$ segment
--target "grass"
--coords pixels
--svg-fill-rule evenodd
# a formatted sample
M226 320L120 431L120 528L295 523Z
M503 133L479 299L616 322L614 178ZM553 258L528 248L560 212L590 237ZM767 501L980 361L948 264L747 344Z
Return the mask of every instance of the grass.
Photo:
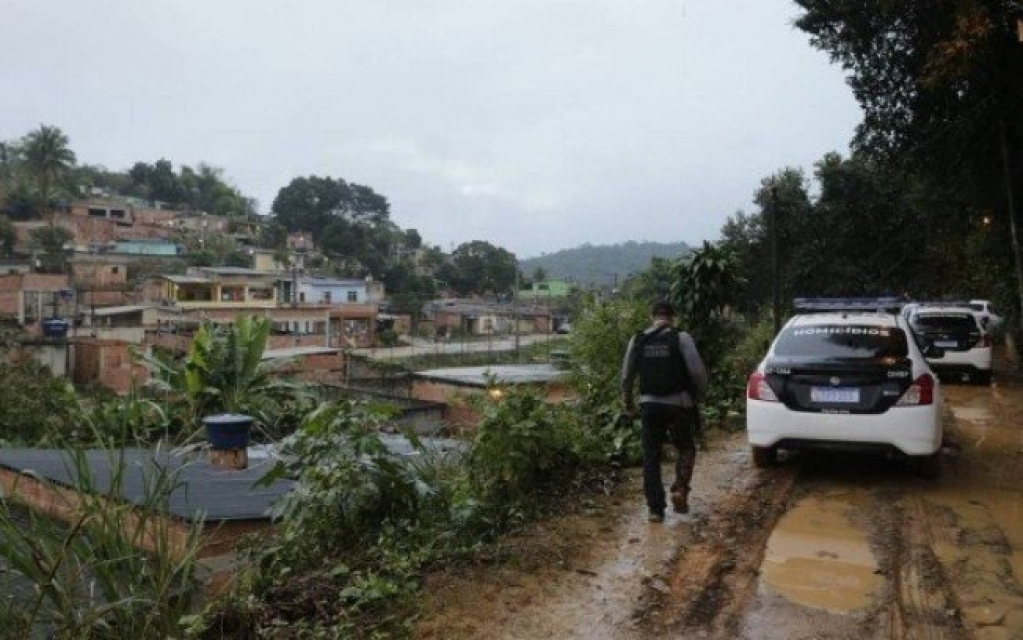
M62 489L41 478L21 477L8 498L0 502L0 559L4 567L4 586L17 586L17 595L0 602L0 625L10 637L115 638L157 639L183 636L187 617L196 602L200 586L195 573L197 553L201 545L201 524L191 524L183 540L171 534L163 520L168 498L178 485L177 475L152 463L145 470L144 500L137 506L123 502L121 495L127 467L122 450L106 450L111 472L109 483L101 486L81 449L67 448L67 468L77 487L77 504L62 504L62 522L17 501L19 483L38 483L55 494Z

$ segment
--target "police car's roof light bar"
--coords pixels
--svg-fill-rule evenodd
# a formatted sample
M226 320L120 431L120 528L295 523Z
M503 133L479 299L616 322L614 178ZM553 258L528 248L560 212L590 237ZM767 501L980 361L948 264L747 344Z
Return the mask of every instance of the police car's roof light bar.
M831 297L809 298L796 298L793 302L794 307L797 311L806 312L868 311L891 313L898 313L906 302L902 298L894 296L886 297Z

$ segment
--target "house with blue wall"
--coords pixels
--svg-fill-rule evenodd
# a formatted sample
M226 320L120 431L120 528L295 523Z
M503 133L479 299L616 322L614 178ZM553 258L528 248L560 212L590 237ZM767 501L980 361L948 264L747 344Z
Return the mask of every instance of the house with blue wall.
M280 282L282 293L279 299L283 302L293 301L298 303L331 305L346 304L364 304L370 302L370 282L362 279L337 279L302 276L292 280L282 278ZM292 291L297 291L297 297L293 297Z

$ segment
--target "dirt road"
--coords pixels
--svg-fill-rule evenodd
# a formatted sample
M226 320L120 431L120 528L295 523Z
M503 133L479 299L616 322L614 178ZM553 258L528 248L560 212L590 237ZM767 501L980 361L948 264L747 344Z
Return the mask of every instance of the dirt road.
M430 577L425 611L416 632L420 638L738 638L761 639L974 638L985 640L1023 638L1023 382L1000 380L990 387L944 385L947 400L945 470L937 482L920 479L899 462L853 455L819 454L794 457L775 470L752 469L741 434L718 439L700 457L694 488L694 508L689 516L671 515L663 525L647 524L636 473L611 495L580 507L579 512L541 525L506 545L501 565L453 569Z

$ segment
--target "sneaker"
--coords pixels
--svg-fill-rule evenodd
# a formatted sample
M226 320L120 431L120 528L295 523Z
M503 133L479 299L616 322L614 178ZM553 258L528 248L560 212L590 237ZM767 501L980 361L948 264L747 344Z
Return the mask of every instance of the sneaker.
M648 522L655 523L662 523L665 518L664 511L651 511L648 517Z
M678 489L671 492L671 502L676 513L685 514L689 512L688 499L688 495L689 491L686 489Z

